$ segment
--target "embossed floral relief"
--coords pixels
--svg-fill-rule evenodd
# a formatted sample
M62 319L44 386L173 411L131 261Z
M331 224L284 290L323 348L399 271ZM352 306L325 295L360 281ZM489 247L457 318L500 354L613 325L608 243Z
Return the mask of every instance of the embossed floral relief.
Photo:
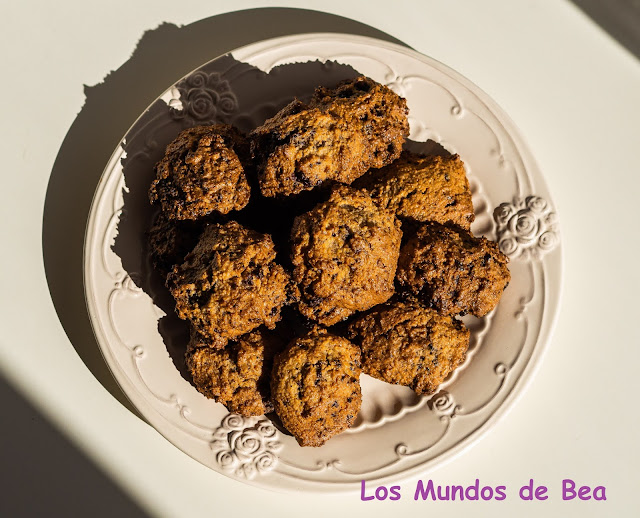
M221 424L214 433L211 447L216 455L216 460L221 468L241 478L251 479L257 474L261 474L272 470L278 462L277 452L281 450L282 446L278 439L278 431L268 419L252 417L247 418L234 414L229 414L222 420Z
M238 109L238 101L235 94L231 90L230 84L218 73L209 73L198 71L193 73L178 83L172 90L172 100L168 103L172 110L172 116L177 119L184 119L192 125L226 121L230 115Z
M445 390L441 390L430 399L427 406L438 415L441 416L455 417L459 407L455 402L452 394Z
M497 224L497 236L499 245L502 252L512 258L521 257L525 259L532 257L539 258L545 253L553 249L559 243L556 214L546 200L537 196L529 196L525 198L516 199L511 203L502 203L494 211L494 219Z

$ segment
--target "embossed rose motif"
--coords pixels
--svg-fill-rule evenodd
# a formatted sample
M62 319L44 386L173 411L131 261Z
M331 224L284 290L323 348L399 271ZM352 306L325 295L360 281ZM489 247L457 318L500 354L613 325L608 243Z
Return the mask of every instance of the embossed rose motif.
M444 416L455 417L456 411L460 408L455 402L453 396L448 391L442 390L433 396L428 403L428 407L439 415Z
M227 120L228 116L238 109L238 102L236 97L232 92L228 81L222 78L220 73L208 73L201 71L197 71L178 83L174 92L174 99L169 102L174 118L185 119L190 123L199 124L219 122ZM179 98L175 98L176 92Z
M259 473L264 473L273 469L278 461L276 453L282 448L282 444L278 441L278 432L269 420L263 417L259 418L253 417L246 418L235 414L228 414L214 433L211 449L216 453L216 460L221 467L238 477L250 479Z
M554 248L558 242L556 216L547 202L543 198L536 196L529 196L523 199L516 199L511 203L503 203L494 210L494 219L497 224L497 234L499 246L503 253L513 258L518 257L527 258L533 256L538 258L544 253Z
M526 204L528 209L535 213L544 213L547 208L547 202L543 199L537 196L530 196L526 198Z

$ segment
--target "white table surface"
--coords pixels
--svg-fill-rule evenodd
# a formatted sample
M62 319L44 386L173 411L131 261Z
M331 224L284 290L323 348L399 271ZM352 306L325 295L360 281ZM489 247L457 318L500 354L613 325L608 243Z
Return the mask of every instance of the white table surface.
M548 182L559 213L565 260L563 295L556 331L534 380L510 412L475 445L448 464L404 483L403 498L395 502L361 502L358 494L337 497L271 493L244 485L207 469L181 452L125 407L91 373L65 333L52 302L43 263L42 220L49 179L62 142L85 102L85 86L99 85L109 73L126 65L143 34L163 24L186 25L227 11L272 6L272 2L240 0L229 2L156 0L140 2L114 0L94 4L70 1L10 2L0 20L3 167L0 176L0 373L128 494L153 516L216 516L260 513L264 516L386 515L421 516L434 512L455 516L640 516L639 484L638 409L640 334L638 323L639 258L638 201L640 190L640 63L568 2L454 0L281 2L280 6L315 9L357 20L380 30L441 61L468 77L497 101L521 129ZM508 497L504 502L413 502L411 489L420 478L442 484L507 485ZM563 477L581 484L606 486L607 501L561 501L560 490ZM141 71L140 82L131 85L135 98L150 101L169 84L153 84L154 74ZM549 487L549 501L522 502L516 490L531 478ZM114 117L132 122L141 110L124 99L113 106ZM228 48L211 33L212 57ZM94 120L112 132L119 130L104 120ZM3 426L11 426L11 415L3 415ZM181 56L167 53L167 60L181 60ZM114 147L127 124L119 135L110 134ZM265 24L278 23L265 15Z

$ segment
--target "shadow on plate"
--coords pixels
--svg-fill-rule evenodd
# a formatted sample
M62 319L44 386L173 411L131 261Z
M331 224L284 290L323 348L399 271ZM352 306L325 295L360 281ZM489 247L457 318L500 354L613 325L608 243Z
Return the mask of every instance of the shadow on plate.
M43 217L43 256L46 275L53 302L62 325L77 353L95 377L116 399L133 412L137 413L111 375L102 357L91 326L85 300L83 282L83 255L85 228L95 190L106 163L133 121L143 112L166 87L207 61L241 46L274 37L313 32L333 32L362 35L402 44L393 37L361 23L334 15L309 10L282 8L262 8L222 14L181 27L167 23L144 33L130 59L119 68L109 73L102 83L91 87L85 86L85 103L69 130L61 146L51 173L46 196Z

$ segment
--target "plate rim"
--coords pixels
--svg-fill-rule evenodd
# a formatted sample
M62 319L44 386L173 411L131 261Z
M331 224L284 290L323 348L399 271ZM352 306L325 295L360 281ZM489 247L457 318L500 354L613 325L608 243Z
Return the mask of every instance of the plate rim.
M503 401L489 417L472 432L435 458L404 470L398 473L364 479L378 483L405 481L418 473L425 474L452 461L476 444L498 423L507 416L529 387L541 367L545 355L548 350L558 320L564 288L563 282L565 263L561 238L555 248L558 255L557 276L559 281L553 292L554 300L546 304L554 307L549 311L543 309L538 338L535 343L530 359ZM319 41L352 42L374 47L381 47L400 53L434 67L453 77L479 98L508 131L522 157L526 159L527 169L536 172L537 191L542 191L557 211L548 186L533 155L520 130L507 113L484 90L455 70L437 60L408 47L376 38L345 33L332 33L319 32L276 37L254 42L223 53L200 65L175 81L174 85L197 70L224 56L230 55L241 61L249 55L249 51L267 46L271 49L294 43ZM94 292L90 277L90 246L95 236L97 212L96 208L107 185L109 177L110 165L121 158L123 151L122 144L129 133L156 102L170 89L171 84L141 112L121 138L106 164L97 183L90 207L85 229L83 249L83 282L86 304L96 342L112 376L141 417L176 448L200 463L199 459L182 449L174 431L169 427L156 426L157 420L168 421L162 414L152 407L125 374L119 372L120 366L105 345L108 341L97 314ZM349 481L337 483L318 481L304 481L305 491L327 494L342 494L356 490L360 483ZM253 486L284 493L299 492L298 488L278 483L266 483L266 478L243 480L228 476L222 471L210 469L219 475Z

